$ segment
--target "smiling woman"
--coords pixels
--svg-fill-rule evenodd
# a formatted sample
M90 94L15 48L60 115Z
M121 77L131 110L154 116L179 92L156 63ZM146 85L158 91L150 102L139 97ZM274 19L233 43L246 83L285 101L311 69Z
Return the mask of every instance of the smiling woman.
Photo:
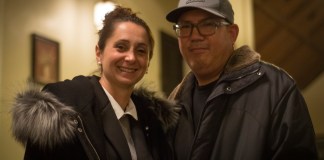
M96 58L101 71L100 76L77 76L72 79L45 85L42 91L32 89L18 94L16 97L13 109L13 133L16 139L26 145L25 160L40 159L76 159L80 160L91 159L116 159L127 160L131 159L160 160L167 160L172 159L173 155L170 144L169 131L175 127L178 115L174 104L161 97L157 97L154 92L141 88L134 89L135 85L142 79L146 72L153 54L154 42L150 27L129 8L118 6L113 11L105 15L103 26L99 31L99 40L96 46Z

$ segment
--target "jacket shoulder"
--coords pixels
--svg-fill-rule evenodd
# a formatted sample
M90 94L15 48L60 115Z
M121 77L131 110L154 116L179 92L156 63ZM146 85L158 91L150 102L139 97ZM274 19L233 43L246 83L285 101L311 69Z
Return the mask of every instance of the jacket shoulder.
M95 77L77 76L71 80L67 80L55 83L48 84L42 89L31 86L26 90L17 94L15 96L12 108L12 131L15 138L20 142L24 144L28 141L38 146L45 148L51 148L57 145L68 142L74 139L75 135L75 124L72 118L77 115L78 112L83 106L88 104L93 98L93 91L90 79Z
M274 64L265 61L261 61L260 64L261 64L261 68L270 79L278 81L287 83L293 85L291 84L295 85L296 82L295 81L291 75L285 70L284 69L279 67Z
M76 76L78 77L75 77L71 80L67 80L59 82L46 85L43 89L43 91L49 92L56 96L60 101L68 105L74 106L81 107L88 102L92 100L94 93L93 85L92 84L90 80L96 77Z
M43 91L35 88L31 88L23 92L17 94L14 101L12 109L12 132L15 138L20 142L24 144L28 141L42 148L52 148L57 145L65 143L71 141L75 136L74 129L75 125L71 117L77 114L72 107L66 105L58 100L55 95L49 92Z

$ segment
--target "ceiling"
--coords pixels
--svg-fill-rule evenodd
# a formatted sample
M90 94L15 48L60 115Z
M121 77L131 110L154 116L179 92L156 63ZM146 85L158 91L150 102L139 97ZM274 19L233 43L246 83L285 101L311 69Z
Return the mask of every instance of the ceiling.
M298 86L303 89L322 73L324 69L324 0L254 0L253 4L254 12L256 50L261 53L262 59L270 62L286 70L296 81Z

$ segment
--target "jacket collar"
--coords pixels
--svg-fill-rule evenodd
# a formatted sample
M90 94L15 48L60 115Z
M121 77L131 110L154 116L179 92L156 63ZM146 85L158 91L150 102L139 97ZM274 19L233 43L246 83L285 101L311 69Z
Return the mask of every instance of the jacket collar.
M237 71L242 69L252 64L260 61L260 54L252 50L252 49L245 45L235 50L234 51L227 64L226 65L224 72L224 74L225 74Z
M218 82L230 80L234 80L244 76L258 69L260 67L257 65L251 65L253 64L257 64L257 62L260 62L260 54L254 51L249 47L245 45L233 51L232 55L226 65L222 75L221 76ZM192 84L191 84L194 80L194 74L190 71L184 78L180 84L175 88L171 94L170 93L169 99L175 99L181 91L182 90L184 89L184 85L192 86Z

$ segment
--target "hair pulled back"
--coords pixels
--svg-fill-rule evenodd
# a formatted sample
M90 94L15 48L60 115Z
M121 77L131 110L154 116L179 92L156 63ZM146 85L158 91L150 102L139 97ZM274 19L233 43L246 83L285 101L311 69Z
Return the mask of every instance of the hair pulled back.
M121 6L117 5L115 9L111 12L106 14L104 19L103 22L103 27L98 33L99 37L98 46L100 50L104 50L106 40L110 38L112 35L115 29L115 24L121 22L132 22L143 27L146 31L148 36L149 44L149 59L151 59L153 55L154 44L154 40L150 29L144 20L138 17L136 13L135 13L129 8L125 8Z

